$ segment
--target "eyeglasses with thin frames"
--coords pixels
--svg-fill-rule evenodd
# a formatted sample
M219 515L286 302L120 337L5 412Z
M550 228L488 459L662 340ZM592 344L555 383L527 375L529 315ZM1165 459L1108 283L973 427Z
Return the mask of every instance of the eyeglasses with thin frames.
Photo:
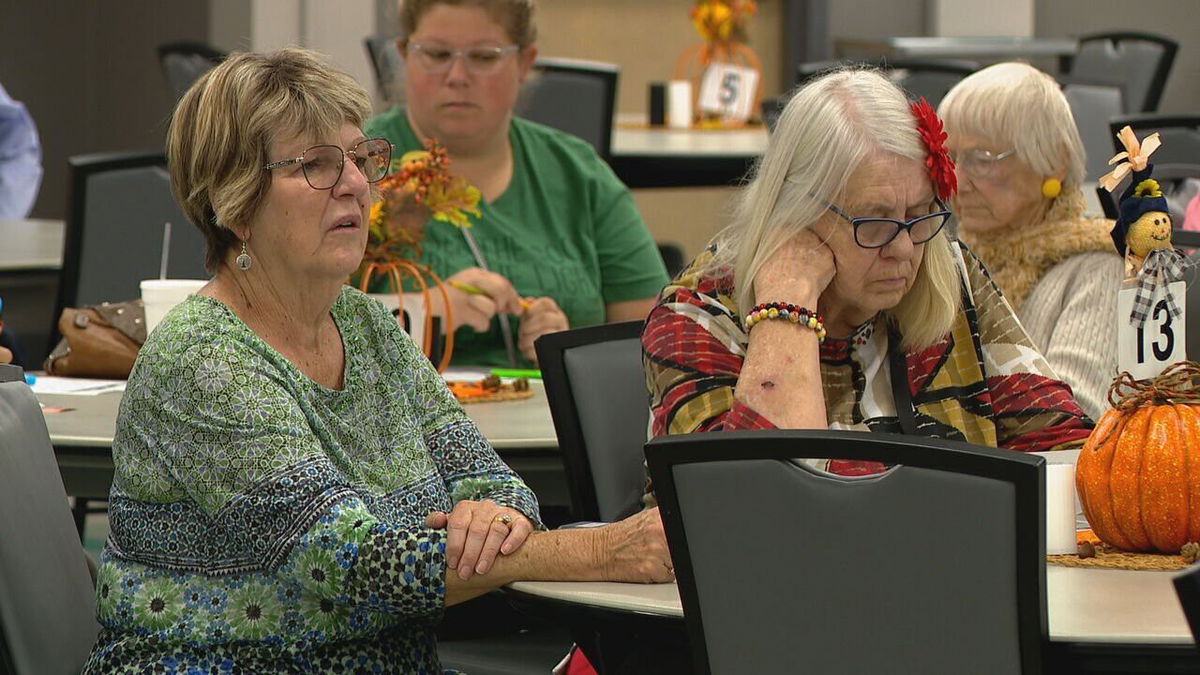
M878 217L852 217L833 204L826 202L826 208L852 224L856 244L863 248L882 248L894 240L902 230L907 231L913 244L922 244L928 242L940 232L952 214L939 199L934 199L940 210L908 220Z
M1001 161L1015 155L1016 150L1013 149L999 153L994 153L987 150L976 148L955 153L951 153L951 158L954 162L957 169L974 177L983 178L990 177L995 171Z
M440 75L449 72L456 60L462 58L468 72L474 75L488 75L497 71L505 56L520 50L519 45L510 45L502 47L474 47L466 49L450 49L446 47L413 42L409 42L406 51L411 59L427 72Z
M310 147L300 156L265 164L264 169L269 170L300 163L306 180L312 188L319 190L332 189L340 180L347 156L351 160L369 183L378 182L388 174L393 146L388 140L380 138L362 140L349 150L345 150L335 145L323 144Z

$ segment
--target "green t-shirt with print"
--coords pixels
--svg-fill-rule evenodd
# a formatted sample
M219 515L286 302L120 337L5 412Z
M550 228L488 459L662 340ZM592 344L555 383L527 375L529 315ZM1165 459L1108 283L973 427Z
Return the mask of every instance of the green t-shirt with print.
M652 297L669 281L655 244L639 214L631 194L589 144L573 136L530 121L513 118L509 134L514 156L513 177L507 190L492 203L480 203L482 217L473 220L472 232L490 269L510 280L519 294L526 297L550 296L562 308L572 328L603 323L606 304ZM448 223L432 220L426 225L422 262L444 278L477 264L461 231ZM456 332L453 361L458 364L506 365L507 359L498 321L494 319L488 331L481 334L466 326ZM368 121L366 135L385 137L396 145L394 157L423 146L411 128L403 109L395 108ZM515 346L520 318L513 315L509 320ZM520 365L528 365L517 350Z

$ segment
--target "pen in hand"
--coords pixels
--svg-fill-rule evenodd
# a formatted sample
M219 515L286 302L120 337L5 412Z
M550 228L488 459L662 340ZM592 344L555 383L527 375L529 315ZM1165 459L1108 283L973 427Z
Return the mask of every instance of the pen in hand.
M456 280L451 280L447 282L453 287L470 295L488 295L483 289L468 283ZM532 305L533 301L526 298L520 298L520 306L522 311L527 310Z

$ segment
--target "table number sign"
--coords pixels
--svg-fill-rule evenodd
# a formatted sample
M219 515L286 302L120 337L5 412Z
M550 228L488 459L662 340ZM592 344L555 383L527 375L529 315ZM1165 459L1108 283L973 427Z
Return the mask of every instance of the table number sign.
M702 112L720 115L725 121L746 122L752 114L758 85L759 72L754 68L738 66L726 63L712 63L705 72L700 87L698 106Z
M1130 322L1137 282L1125 282L1118 294L1117 312L1118 338L1118 367L1120 371L1127 371L1136 379L1147 379L1155 377L1167 366L1186 359L1186 344L1185 327L1186 309L1185 304L1186 284L1182 281L1176 281L1165 286L1157 285L1151 297L1148 316L1140 328ZM1178 317L1172 316L1167 303L1167 292L1183 313Z

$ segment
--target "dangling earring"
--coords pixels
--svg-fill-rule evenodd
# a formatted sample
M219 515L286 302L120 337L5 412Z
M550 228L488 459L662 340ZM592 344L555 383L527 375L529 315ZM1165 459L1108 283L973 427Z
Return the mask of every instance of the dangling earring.
M1041 191L1044 197L1048 199L1054 199L1061 193L1062 187L1061 181L1054 178L1048 178L1043 183L1041 187Z
M247 244L243 239L240 253L236 258L235 263L240 270L245 271L250 269L252 265L252 261L251 257L248 253Z

